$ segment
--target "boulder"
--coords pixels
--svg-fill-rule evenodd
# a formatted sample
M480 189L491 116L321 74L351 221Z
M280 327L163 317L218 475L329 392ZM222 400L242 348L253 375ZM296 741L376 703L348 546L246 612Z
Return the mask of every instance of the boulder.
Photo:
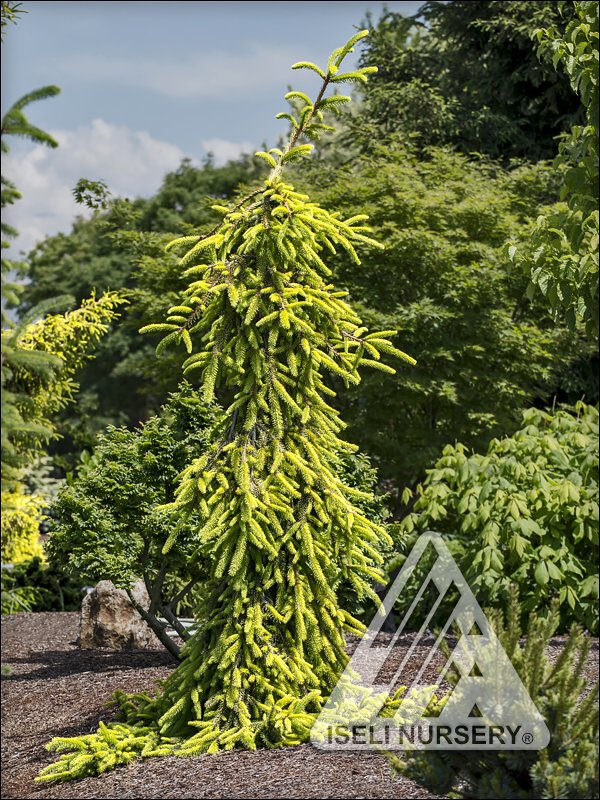
M112 650L119 650L162 647L153 632L132 605L126 592L122 589L117 589L111 581L105 580L98 583L94 589L83 599L80 618L79 646L83 649L106 648ZM133 586L131 590L137 602L145 608L149 608L150 602L144 583L140 578Z

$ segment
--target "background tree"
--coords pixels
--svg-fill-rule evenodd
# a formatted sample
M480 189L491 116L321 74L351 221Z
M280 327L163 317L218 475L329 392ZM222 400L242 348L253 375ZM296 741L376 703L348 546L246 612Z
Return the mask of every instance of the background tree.
M217 168L209 158L200 169L184 160L179 168L166 176L158 193L148 200L123 201L110 199L106 209L99 208L91 220L77 219L70 234L58 234L43 241L27 256L31 283L25 287L20 308L22 313L58 291L70 294L79 301L95 289L103 291L116 287L132 301L124 308L119 327L112 326L98 348L93 367L83 369L79 377L80 393L77 407L65 408L56 421L62 438L51 447L55 462L66 468L73 468L82 449L93 449L97 434L108 425L134 425L155 413L177 387L182 358L178 353L165 354L157 365L151 342L141 339L136 333L142 325L157 317L165 297L175 303L179 289L184 287L175 256L165 256L164 247L174 235L188 233L194 214L198 219L196 230L208 230L220 219L210 204L232 197L245 183L266 172L266 166L244 158Z
M564 326L554 327L543 302L523 300L528 280L516 271L509 276L503 246L508 238L527 236L541 210L555 199L558 181L553 170L544 164L507 170L497 165L433 149L423 161L413 149L396 145L379 149L361 162L341 166L327 156L307 165L298 181L325 203L345 212L352 196L360 196L379 234L393 244L382 253L365 254L362 270L356 270L348 257L331 259L337 282L346 287L365 315L387 329L402 326L414 352L420 352L419 365L385 388L368 375L359 388L343 393L341 409L350 425L350 437L375 458L385 478L401 486L418 478L447 442L456 440L483 449L491 436L512 432L530 401L546 404L555 395L567 402L598 399L596 346L580 332L570 335ZM188 233L187 223L173 205L185 201L195 208L206 199L204 170L187 165L166 177L167 193L128 206L117 201L90 221L77 221L71 234L48 238L29 257L34 282L26 289L26 306L49 295L55 285L82 298L92 286L125 285L131 301L118 328L112 328L100 346L94 365L82 373L79 404L62 412L58 428L64 437L52 450L72 466L82 448L92 449L96 434L107 424L134 424L155 412L177 385L177 374L184 357L178 352L164 352L157 363L150 342L140 342L136 329L158 316L162 296L175 305L183 280L175 258L161 255L168 234L145 229L164 215L174 227L177 214L180 233ZM207 232L217 218L203 213ZM242 184L232 195L241 196L249 190ZM198 194L189 190L198 183L203 187Z
M598 2L593 2L557 3L565 17L552 26L535 31L540 57L568 76L572 90L579 95L585 114L585 124L574 126L562 138L554 165L562 177L560 196L563 202L539 217L534 234L524 243L510 247L510 256L524 267L531 276L530 291L540 291L557 316L563 316L572 328L580 319L591 333L598 333L598 117L599 55Z
M515 2L453 0L449 2L426 2L413 18L386 11L374 26L373 34L361 57L365 63L377 63L382 66L365 93L360 116L351 129L366 148L372 142L397 133L404 142L415 137L419 147L450 145L465 153L480 153L507 161L514 157L535 160L552 157L555 152L555 138L579 117L579 110L565 77L537 58L531 34L534 29L559 24L563 13L568 20L573 14L572 4L543 1L519 0Z
M43 497L29 495L19 491L8 492L2 491L1 536L0 540L2 564L16 564L29 561L34 558L43 556L43 549L40 540L40 523L43 519L45 501ZM15 603L13 608L17 611L31 610L20 603Z
M381 475L400 491L420 478L446 444L461 441L467 446L483 450L492 437L511 433L519 426L521 411L536 398L543 405L557 393L572 403L584 395L591 402L597 401L597 384L593 365L596 343L553 323L543 302L524 299L528 278L509 269L503 246L512 232L529 230L540 209L553 195L554 176L549 166L537 165L506 171L496 163L476 160L442 149L428 149L425 159L408 146L385 147L362 160L360 165L332 166L318 160L305 186L320 185L316 194L322 202L345 214L357 199L369 217L377 236L388 243L385 252L366 251L360 271L343 254L332 261L337 283L348 289L366 322L380 327L400 330L407 351L420 354L416 367L400 367L398 375L383 382L375 375L366 375L361 385L339 394L336 404L349 424L349 438L374 458Z

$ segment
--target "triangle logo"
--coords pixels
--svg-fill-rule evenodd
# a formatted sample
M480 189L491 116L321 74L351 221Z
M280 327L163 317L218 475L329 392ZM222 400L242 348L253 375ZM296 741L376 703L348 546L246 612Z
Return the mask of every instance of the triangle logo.
M547 747L550 737L547 727L440 534L428 532L420 536L386 595L381 609L377 612L311 730L311 744L323 749L352 750L379 748L390 750L434 749L439 750L538 750ZM390 619L395 602L402 595L413 599L393 634L383 632L384 623Z

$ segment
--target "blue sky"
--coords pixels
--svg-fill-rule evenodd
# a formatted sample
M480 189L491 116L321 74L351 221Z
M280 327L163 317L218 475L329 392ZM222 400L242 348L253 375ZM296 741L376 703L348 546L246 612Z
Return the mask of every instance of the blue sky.
M335 2L23 2L28 13L7 30L2 48L2 112L22 94L51 82L62 87L61 96L29 106L30 121L55 134L62 146L55 151L22 142L9 142L13 151L4 161L3 172L16 182L24 197L6 217L21 231L17 246L26 250L45 235L69 228L73 217L82 211L72 201L71 190L79 177L106 180L115 194L144 196L156 191L164 174L186 156L198 162L211 150L218 164L244 151L251 152L265 142L273 147L283 126L273 116L286 107L282 98L289 84L310 91L315 85L310 73L293 72L289 67L297 60L325 61L329 53L352 35L370 10L377 19L383 7L406 14L415 14L422 2Z

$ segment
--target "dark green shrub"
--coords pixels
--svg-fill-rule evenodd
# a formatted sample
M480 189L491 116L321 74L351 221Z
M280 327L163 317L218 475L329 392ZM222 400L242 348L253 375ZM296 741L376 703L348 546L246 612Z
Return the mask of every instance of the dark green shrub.
M91 584L107 579L127 590L136 579L143 577L152 601L147 621L174 655L179 649L166 635L157 615L167 619L185 639L187 635L178 622L178 614L187 614L201 588L202 573L191 557L195 548L194 537L198 525L196 515L176 518L161 511L160 506L174 500L179 474L189 462L203 453L207 445L207 424L217 416L214 409L200 401L189 385L184 384L180 391L170 397L161 414L134 430L111 427L101 436L93 457L85 462L77 477L71 479L59 493L50 513L54 517L53 530L47 548L50 561L66 569L78 571ZM163 553L167 541L174 529L179 532L176 545Z

